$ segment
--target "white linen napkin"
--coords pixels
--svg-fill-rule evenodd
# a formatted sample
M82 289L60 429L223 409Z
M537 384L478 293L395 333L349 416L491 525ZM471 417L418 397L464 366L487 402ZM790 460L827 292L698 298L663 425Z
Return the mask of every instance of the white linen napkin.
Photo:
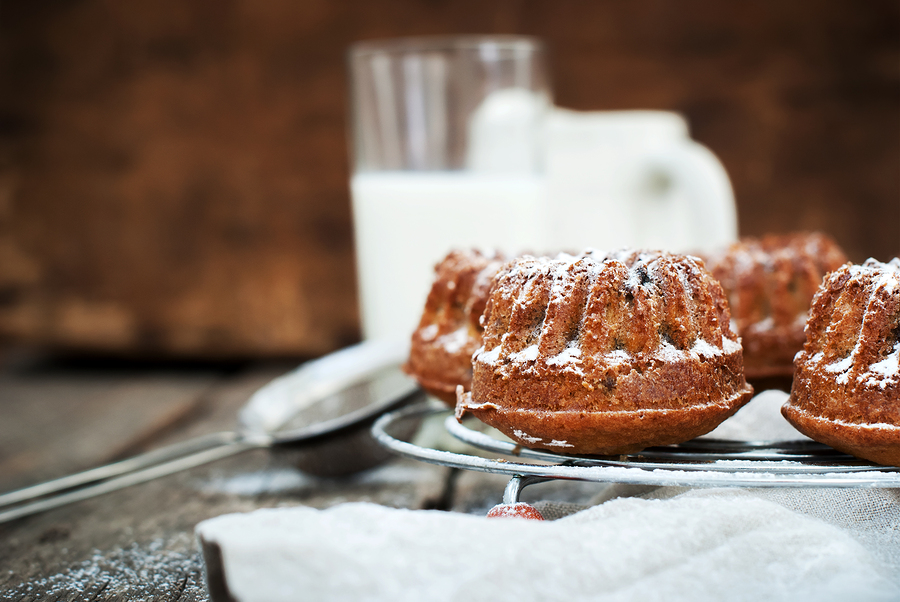
M365 503L343 504L324 511L304 507L260 510L247 514L227 515L202 522L196 530L204 541L219 544L230 595L242 602L310 600L461 601L502 601L749 600L897 600L900 592L877 560L861 545L839 529L737 490L692 491L664 501L620 498L555 521L486 518L438 511L400 510Z

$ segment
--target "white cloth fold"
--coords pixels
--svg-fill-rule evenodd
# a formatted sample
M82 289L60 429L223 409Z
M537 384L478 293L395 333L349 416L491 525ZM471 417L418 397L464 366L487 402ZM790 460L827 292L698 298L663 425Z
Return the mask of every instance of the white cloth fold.
M668 487L652 489L610 487L600 504L580 510L573 504L548 503L538 507L559 520L494 519L448 512L400 510L368 504L344 504L324 511L300 507L224 516L202 522L196 529L202 541L218 544L230 593L241 602L307 599L314 600L544 601L753 600L900 600L900 490L832 489L689 489ZM779 415L784 393L764 392L709 436L749 440L802 438Z
M738 490L691 491L666 501L620 498L555 521L486 518L447 512L399 510L365 503L345 504L323 511L300 507L222 516L199 524L197 531L205 541L219 544L230 593L241 602L294 600L499 601L752 600L897 600L900 590L890 579L886 568L861 545L839 529Z

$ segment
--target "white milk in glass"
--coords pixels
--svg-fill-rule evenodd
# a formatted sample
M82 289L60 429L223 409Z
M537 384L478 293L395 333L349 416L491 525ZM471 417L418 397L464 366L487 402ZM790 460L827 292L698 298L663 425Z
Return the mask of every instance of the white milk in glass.
M434 275L434 267L452 248L498 249L508 253L526 250L541 251L544 243L541 217L544 183L542 176L527 174L488 174L468 172L404 172L355 173L351 181L357 260L364 338L407 339L417 325Z

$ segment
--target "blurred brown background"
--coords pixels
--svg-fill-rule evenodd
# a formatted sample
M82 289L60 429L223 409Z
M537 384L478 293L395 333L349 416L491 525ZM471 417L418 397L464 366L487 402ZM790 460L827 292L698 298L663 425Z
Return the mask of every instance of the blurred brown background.
M718 0L638 1L322 0L50 0L0 3L0 344L155 357L313 356L359 339L347 177L345 49L356 39L454 33L520 33L541 36L550 46L557 105L579 109L668 109L686 114L695 137L719 155L732 177L743 235L817 228L832 234L856 262L872 256L885 260L900 252L900 2L847 0L724 2Z

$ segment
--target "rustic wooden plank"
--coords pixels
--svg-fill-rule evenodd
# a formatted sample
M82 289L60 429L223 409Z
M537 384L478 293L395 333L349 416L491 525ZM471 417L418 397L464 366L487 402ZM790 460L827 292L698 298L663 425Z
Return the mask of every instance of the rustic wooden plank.
M68 371L59 373L38 370L0 375L0 408L3 418L0 422L0 492L106 463L138 451L161 433L186 419L199 408L218 375L211 373L177 374L173 373L125 374Z

